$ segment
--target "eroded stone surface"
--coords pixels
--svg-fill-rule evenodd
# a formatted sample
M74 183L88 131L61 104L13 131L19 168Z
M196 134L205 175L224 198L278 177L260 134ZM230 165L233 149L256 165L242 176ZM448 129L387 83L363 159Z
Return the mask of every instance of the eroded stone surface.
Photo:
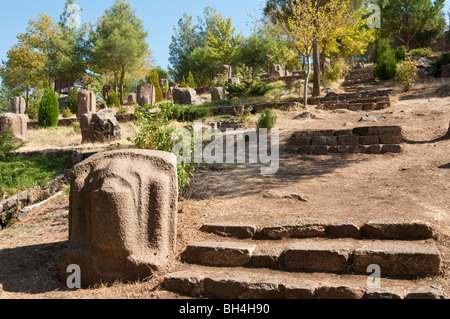
M66 259L61 266L61 275L65 283L67 265L75 264L81 267L81 281L83 288L102 282L106 283L118 280L133 281L146 278L166 264L174 255L176 248L177 205L178 197L177 166L176 157L172 154L158 151L129 150L98 153L73 168L70 192L69 231L69 247Z

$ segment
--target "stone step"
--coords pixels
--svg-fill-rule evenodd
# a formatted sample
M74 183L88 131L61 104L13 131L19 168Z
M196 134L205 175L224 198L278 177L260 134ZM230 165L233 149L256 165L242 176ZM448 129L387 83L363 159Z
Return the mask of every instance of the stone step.
M223 299L444 299L443 287L423 282L406 283L388 279L381 280L378 285L374 284L365 276L325 276L321 274L289 274L273 271L256 272L243 269L214 269L192 268L187 270L169 274L165 276L163 285L166 290L193 297L201 297Z
M407 240L420 240L433 238L434 234L433 227L428 223L417 221L395 220L373 220L368 222L361 226L356 225L350 221L340 222L331 222L320 220L302 218L297 219L278 221L265 226L259 227L255 225L246 224L216 223L206 224L200 229L204 232L215 234L224 237L243 239L253 239L278 240L286 238L310 238L314 237L335 238L345 238Z
M283 243L263 242L202 242L189 245L184 254L184 261L191 264L222 267L247 267L277 269L291 271L309 271L343 273L366 273L369 265L378 265L382 276L420 277L433 276L439 276L441 267L441 259L440 252L432 242L380 241L307 239Z

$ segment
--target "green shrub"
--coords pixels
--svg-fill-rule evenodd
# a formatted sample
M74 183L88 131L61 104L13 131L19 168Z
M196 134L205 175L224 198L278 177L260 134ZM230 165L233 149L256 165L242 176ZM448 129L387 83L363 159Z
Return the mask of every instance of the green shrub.
M171 108L171 114L169 117L170 120L176 120L180 122L192 122L196 120L199 120L207 118L211 116L210 108L203 106L190 106L178 105L169 103L165 103Z
M395 78L397 70L397 63L393 61L386 61L376 66L375 70L374 71L374 76L379 79L385 81L390 80Z
M415 49L410 51L410 56L413 57L429 57L434 55L433 51L429 49L428 49L418 48L420 49Z
M442 66L444 66L450 64L450 53L443 53L434 64L435 67L436 65L437 71L437 75L439 75L441 71Z
M261 115L257 123L257 126L258 130L265 128L270 133L273 128L276 124L277 120L277 115L273 110L269 109L265 109L263 113Z
M413 87L417 73L417 61L416 61L409 58L398 64L397 73L397 78L400 83L404 86L406 92L407 91L408 91Z
M397 62L400 62L405 60L407 55L406 48L405 46L399 46L395 52L395 55Z
M0 135L0 161L4 161L7 155L8 154L20 148L23 144L24 143L19 143L15 140L13 135L13 131L11 127L13 123L10 123L8 128L4 131L4 133Z
M335 61L332 61L331 67L326 69L325 72L325 78L324 80L325 84L329 84L338 80L344 77L344 75L348 72L349 68L348 64L346 63L344 59L339 59Z
M128 140L134 143L138 148L171 152L174 146L174 142L172 139L172 135L175 131L170 121L173 116L173 111L178 107L172 102L161 104L157 104L151 108L159 109L155 112L151 112L147 109L139 106L136 107L136 115L138 118L137 125L140 129L135 139L128 138ZM183 195L184 191L190 184L193 173L194 167L193 165L179 160L177 164L178 179L178 183L181 197Z
M228 96L230 99L243 97L248 96L264 96L273 89L273 86L269 84L264 82L249 81L245 81L239 85L235 85L228 83L226 85L226 89L228 93Z
M186 88L187 87L187 83L185 78L183 75L182 80L180 86L182 88Z
M33 102L35 103L30 103L30 105L28 111L28 116L30 120L36 120L38 117L39 108L40 102Z
M190 72L189 71L188 78L186 84L188 87L193 88L195 89L196 87L195 81L192 73Z
M65 110L64 110L62 114L63 118L69 118L73 116L71 115L73 115L71 111L67 106Z
M54 127L58 125L59 119L59 108L58 97L52 88L47 88L41 100L39 108L38 117L38 123L40 127Z
M375 47L373 55L373 62L376 64L378 64L378 60L387 50L391 50L391 48L386 40L382 39L380 39L375 42Z
M78 112L78 90L77 88L73 88L71 93L67 99L66 104L67 102L67 107L70 111L73 115L74 114Z
M119 108L121 105L119 97L115 92L111 92L107 98L106 103L108 107L112 108L114 107Z
M82 133L81 130L81 124L79 122L75 122L74 124L73 122L73 127L74 131L76 134L80 134Z
M162 102L164 98L163 95L159 82L159 76L157 71L155 70L157 69L152 69L149 74L146 80L148 84L152 84L155 88L155 99L156 103Z
M374 76L379 79L384 81L394 79L396 75L397 69L397 60L394 52L389 45L384 45L378 52L377 63L376 67L374 71Z

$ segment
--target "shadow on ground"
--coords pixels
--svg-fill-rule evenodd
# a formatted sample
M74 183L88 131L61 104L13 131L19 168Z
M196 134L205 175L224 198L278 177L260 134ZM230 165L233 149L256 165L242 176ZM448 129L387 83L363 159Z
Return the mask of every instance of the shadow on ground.
M67 289L59 280L58 274L59 274L58 266L65 254L68 242L58 242L56 243L28 246L9 249L4 249L0 250L0 283L3 287L4 291L8 292L32 294L38 294L53 291L61 291Z
M206 167L206 171L200 171L191 189L189 199L196 200L200 200L212 198L234 198L260 194L265 191L281 189L289 186L293 182L312 179L334 172L335 170L368 160L367 158L356 158L350 155L312 156L288 154L281 154L280 159L279 168L277 173L273 175L261 175L261 167L267 167L270 165L256 164L231 164L215 165Z

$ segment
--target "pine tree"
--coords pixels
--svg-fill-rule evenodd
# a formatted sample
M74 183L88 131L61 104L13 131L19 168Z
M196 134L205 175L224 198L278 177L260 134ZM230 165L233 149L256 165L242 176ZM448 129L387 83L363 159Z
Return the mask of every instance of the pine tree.
M59 119L59 108L58 97L52 88L48 87L46 90L41 100L39 109L38 118L38 123L40 127L54 127L58 125Z

